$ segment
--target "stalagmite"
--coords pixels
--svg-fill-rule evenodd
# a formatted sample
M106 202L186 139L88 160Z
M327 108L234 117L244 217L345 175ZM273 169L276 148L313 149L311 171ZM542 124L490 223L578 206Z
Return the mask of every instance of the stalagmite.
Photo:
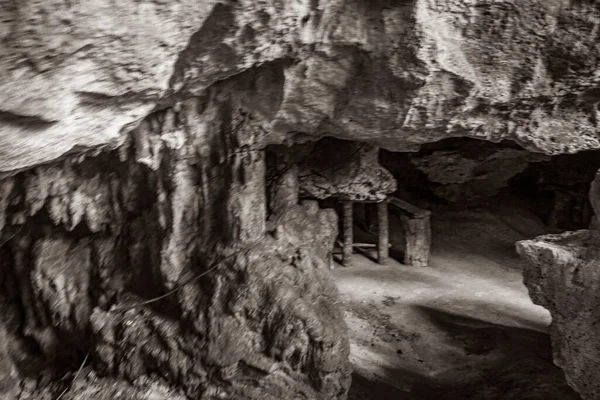
M379 162L380 148L411 153L428 143L459 135L497 143L509 139L529 151L550 155L598 149L598 67L600 63L600 9L592 1L450 2L443 0L404 2L249 0L234 1L160 0L87 1L25 0L3 2L0 11L0 301L0 397L11 400L162 399L286 399L345 400L351 380L347 327L329 268L339 220L333 210L319 208L315 199L345 198L344 261L351 260L351 201L382 201L397 190L396 180ZM407 244L407 264L427 264L429 218L405 218L405 228L415 240ZM385 259L385 235L381 233L380 260ZM269 151L286 155L271 164ZM495 179L504 184L512 168ZM581 291L592 292L596 276ZM505 165L492 157L484 165ZM297 204L300 197L311 197L311 203ZM480 176L474 173L466 182L477 182Z

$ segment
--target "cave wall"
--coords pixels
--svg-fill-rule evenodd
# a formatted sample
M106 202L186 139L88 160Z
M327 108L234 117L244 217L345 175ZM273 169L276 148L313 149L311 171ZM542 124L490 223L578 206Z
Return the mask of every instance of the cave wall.
M67 387L69 399L103 399L109 397L135 399L200 398L279 399L287 398L344 399L350 382L349 347L343 315L337 303L337 290L328 270L337 225L335 212L320 210L316 202L299 204L284 190L269 190L279 182L267 183L264 133L244 111L245 94L257 93L244 87L254 79L245 78L215 86L202 97L194 97L146 117L125 139L120 148L78 155L23 171L1 181L3 231L0 242L0 300L6 311L0 324L2 351L0 389L6 399L54 399ZM63 378L66 370L74 370L86 359L85 374L76 383Z
M534 1L522 2L419 0L361 0L121 1L100 1L14 0L0 4L0 223L2 303L8 312L0 327L10 346L0 349L3 376L0 387L23 398L55 398L64 383L28 379L39 374L33 365L77 365L89 353L91 373L72 384L71 397L175 398L181 396L268 398L343 398L348 384L347 339L333 284L325 268L334 236L334 216L309 205L290 204L289 190L265 187L271 182L296 188L294 169L271 181L265 181L265 146L305 142L326 136L373 145L363 160L372 159L376 146L397 151L417 150L420 145L450 137L466 136L497 142L507 138L532 151L553 154L598 148L600 28L600 10L597 1ZM201 279L179 289L186 279L241 248L244 256L232 257ZM330 176L325 183L310 180L303 187L321 187L320 196L339 193ZM382 190L392 189L393 182L381 169ZM136 307L127 306L169 293L163 300ZM353 195L357 187L344 181L342 194ZM238 342L227 333L233 329L245 333ZM360 157L348 170L353 177L360 167ZM271 202L279 192L288 200Z
M589 194L590 186L600 166L600 159L598 151L588 151L570 155L557 155L547 161L530 164L524 172L512 179L510 183L514 191L521 193L527 200L532 211L542 218L548 227L559 231L576 230L588 228L593 218L594 212Z
M494 201L508 201L537 215L548 228L556 232L588 228L594 214L588 194L592 182L600 166L600 154L597 150L551 156L527 151L513 142L495 143L468 138L451 138L422 145L418 152L391 152L383 150L380 155L381 165L393 175L397 182L396 195L427 208L448 205L459 207L474 207Z
M484 203L508 187L511 179L526 170L531 164L551 159L542 153L532 153L513 143L497 143L467 138L451 138L423 145L418 152L402 153L383 151L381 155L382 165L391 172L398 182L402 197L415 197L415 193L420 192L450 204L465 206L471 206Z

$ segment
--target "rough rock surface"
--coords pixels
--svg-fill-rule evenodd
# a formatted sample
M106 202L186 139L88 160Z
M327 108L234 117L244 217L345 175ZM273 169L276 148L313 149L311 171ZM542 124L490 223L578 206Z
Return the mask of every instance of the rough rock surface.
M426 175L431 182L437 184L433 191L438 196L448 201L455 203L476 202L494 196L503 188L507 187L510 179L527 168L530 163L549 159L542 154L531 153L525 150L482 141L470 141L468 142L459 142L456 149L447 149L416 153L409 158L417 169Z
M595 214L590 225L590 230L582 230L560 234L542 236L535 239L517 242L517 252L530 263L524 271L524 282L533 301L549 310L552 316L550 331L555 363L563 369L569 384L585 399L600 399L600 382L598 378L600 367L600 349L596 335L596 328L600 321L598 313L600 278L598 267L600 256L600 235L598 220L600 213L600 170L592 181L589 193L589 200Z
M306 145L296 145L290 150L299 168L299 187L301 196L323 199L330 197L356 201L379 201L385 199L386 195L396 190L396 182L393 176L379 164L379 148L367 144L326 138L317 142Z
M422 0L403 2L351 0L319 1L247 0L231 2L180 0L167 2L156 0L110 2L102 0L91 3L29 0L4 2L1 7L0 88L0 171L13 171L56 159L68 152L116 143L149 113L191 95L200 95L215 82L277 60L288 61L281 69L282 79L263 94L281 99L276 111L265 121L275 142L298 135L332 135L343 139L367 141L391 149L402 150L450 136L471 136L496 141L508 137L531 149L553 154L600 147L598 130L600 67L600 7L596 1L537 1L522 2ZM250 107L256 114L263 105L259 102Z
M494 141L509 138L529 149L550 154L599 148L600 8L597 2L564 0L516 2L424 0L241 1L153 0L97 1L11 0L0 3L0 295L5 315L0 324L0 337L9 337L7 348L0 348L0 390L24 398L55 398L64 383L48 384L75 369L88 354L87 378L114 394L114 387L139 391L130 398L166 398L175 393L204 398L343 398L348 385L347 337L327 268L334 236L332 215L297 205L287 189L299 187L292 171L265 181L265 147L330 136L401 151L448 137L469 136ZM385 172L360 172L362 159L373 163L374 149L366 151L347 168L352 180L305 181L304 187L320 188L321 195L364 196L365 182L373 176L383 179L372 183L385 193L394 183ZM93 399L91 391L77 396L77 379L69 395Z
M5 399L54 399L67 387L69 399L112 398L116 388L122 388L120 397L144 399L196 398L209 399L344 399L350 382L346 328L329 267L337 223L333 211L321 211L316 203L298 204L290 193L283 201L265 194L283 192L266 189L265 175L266 164L261 133L239 115L241 98L230 96L235 85L226 83L212 89L205 97L191 99L147 117L119 149L66 158L60 162L27 170L1 182L4 229L0 249L0 300L4 310L0 332L8 349L0 348L2 380L0 387ZM73 372L86 359L85 374L74 383L64 377L65 369ZM268 202L282 205L267 217Z
M600 318L598 313L600 278L598 263L600 259L600 232L582 230L556 235L549 235L517 243L517 250L521 256L529 261L529 266L524 272L524 281L534 302L548 309L553 317L550 331L555 362L565 373L568 382L585 400L600 399L600 382L598 378L600 367L600 349L596 333Z
M590 185L589 196L590 205L594 211L594 215L591 220L589 228L595 230L600 230L600 223L599 219L600 213L600 169L596 174L593 180Z

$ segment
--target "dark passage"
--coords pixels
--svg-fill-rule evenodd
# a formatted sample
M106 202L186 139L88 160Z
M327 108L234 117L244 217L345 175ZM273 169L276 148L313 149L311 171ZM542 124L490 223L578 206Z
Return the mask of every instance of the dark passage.
M584 229L588 227L593 213L588 197L589 186L600 166L600 154L596 150L550 157L542 154L529 152L513 142L507 141L496 143L467 138L452 138L422 146L418 153L396 153L382 150L380 156L381 164L392 172L399 184L397 195L423 207L432 209L449 207L470 208L497 202L509 202L533 212L551 229L558 231Z

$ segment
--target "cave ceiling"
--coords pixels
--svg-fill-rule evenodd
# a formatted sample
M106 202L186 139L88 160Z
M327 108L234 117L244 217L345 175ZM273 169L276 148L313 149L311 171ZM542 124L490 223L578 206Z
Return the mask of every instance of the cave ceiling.
M263 145L316 139L325 136L366 142L395 151L418 150L418 145L451 137L467 136L497 142L507 138L534 152L557 154L600 148L600 3L592 1L380 0L278 0L202 1L190 0L100 1L80 3L55 0L29 0L4 3L0 9L0 94L0 172L11 172L56 159L70 152L120 145L122 138L152 111L175 106L188 97L201 96L212 86L245 79L245 85L229 85L227 96L243 96L249 84L255 92L245 110L267 134Z

